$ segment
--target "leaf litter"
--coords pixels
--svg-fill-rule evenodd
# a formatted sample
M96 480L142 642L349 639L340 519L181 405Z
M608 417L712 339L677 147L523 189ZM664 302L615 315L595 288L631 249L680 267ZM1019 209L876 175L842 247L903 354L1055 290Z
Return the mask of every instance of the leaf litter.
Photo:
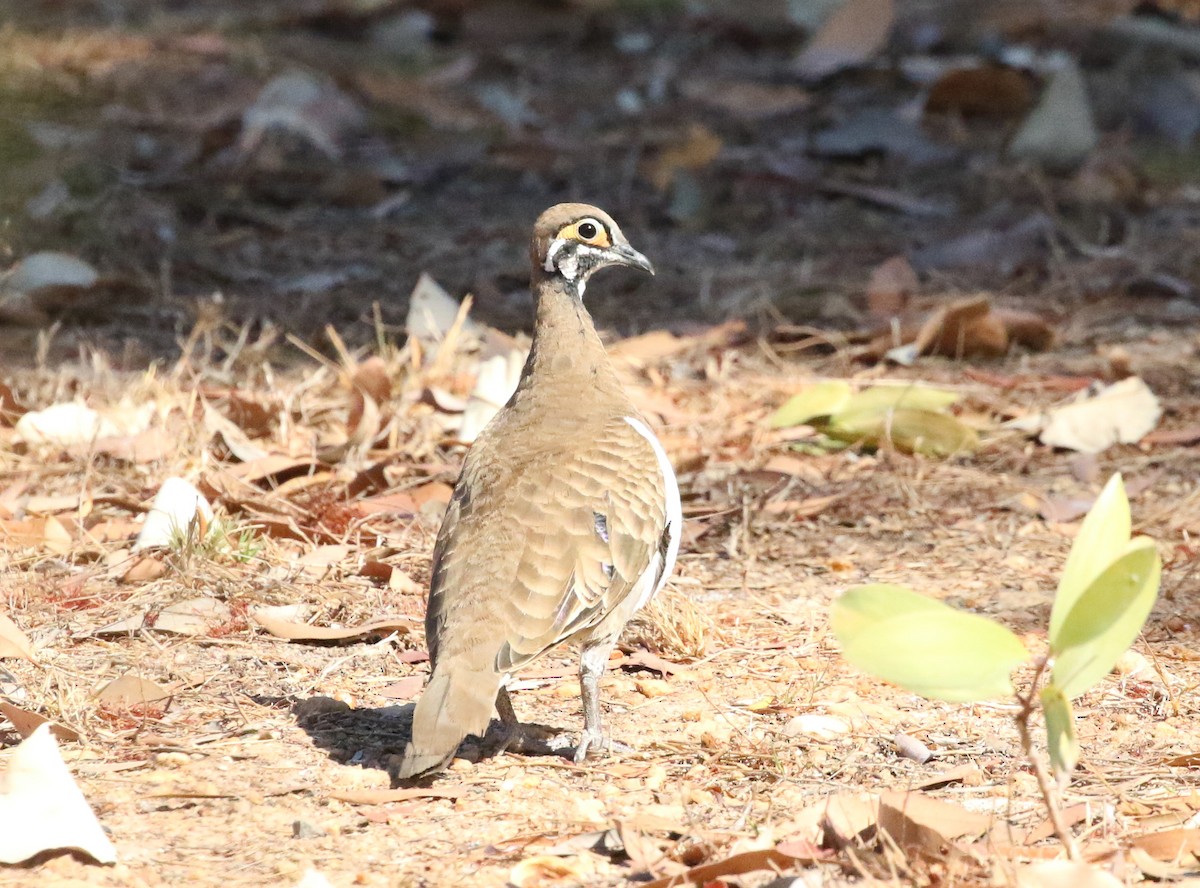
M203 235L181 214L123 211L139 186L100 192L114 242L71 243L52 288L16 306L39 323L86 312L131 323L103 267L128 258L144 278L240 302L200 298L178 361L152 372L77 346L73 327L21 346L41 359L7 373L0 394L0 527L7 610L33 642L4 633L9 748L42 717L79 730L64 754L122 854L111 872L64 857L40 863L34 877L124 885L187 879L208 883L459 884L769 883L780 872L829 881L990 884L1009 861L1031 885L1186 873L1195 812L1195 546L1195 345L1182 327L1155 323L1187 308L1191 256L1186 237L1158 238L1134 255L1121 226L1177 228L1168 169L1123 157L1085 131L1059 151L1055 123L1112 124L1080 101L1111 98L1089 59L1084 72L1036 56L1023 67L1007 34L1044 32L1045 21L991 19L1006 66L921 49L927 24L888 3L856 2L806 21L769 22L765 38L747 12L687 11L675 43L654 50L655 27L616 15L590 42L613 40L635 77L625 91L599 90L592 111L614 107L612 148L634 127L642 150L594 168L630 178L601 184L640 209L674 270L654 281L656 299L588 293L602 326L653 332L613 343L635 403L656 423L682 478L688 517L680 575L605 675L608 727L639 751L585 766L499 751L499 737L472 742L428 794L390 787L387 773L404 744L408 704L427 671L420 630L429 550L466 442L507 395L525 344L498 331L527 323L512 200L482 200L465 169L489 165L534 186L575 163L550 102L494 83L492 48L512 25L487 2L464 9L464 39L436 49L415 27L404 45L449 56L427 71L353 65L323 42L303 75L288 64L228 64L276 50L195 26L157 41L74 32L78 45L6 35L30 71L68 69L118 96L104 114L139 138L129 154L161 176L158 195L203 189ZM867 680L844 663L828 631L828 603L846 585L894 583L947 591L955 607L996 615L1033 650L1078 513L1027 506L1094 500L1098 479L1118 469L1143 486L1133 519L1164 551L1166 595L1137 646L1154 668L1107 677L1080 701L1081 767L1066 792L1093 866L1027 864L1056 856L1034 789L1003 739L1007 716L987 708L925 703ZM1004 423L1050 412L1065 394L1139 377L1159 404L1149 437L1128 432L1097 451L1091 473ZM925 387L951 394L901 447L894 400L832 448L818 427L832 412L773 429L772 411L824 379L850 392ZM564 652L515 682L521 716L558 727L577 723L576 663ZM334 24L385 40L388 12L318 6L320 13L262 8L247 33ZM648 61L659 56L694 72L689 30L718 46L732 33L752 54L706 70L702 95ZM195 487L173 519L174 532L135 556L129 549L170 478ZM40 233L85 204L70 187L39 193ZM1187 26L1166 23L1153 33L1119 21L1116 38L1186 46ZM220 114L195 91L197 64L230 75ZM598 67L580 84L555 59L552 76L530 77L531 90L606 85ZM997 121L1023 135L1007 148L1062 180L1003 166ZM356 206L381 228L365 253L338 214ZM68 407L48 435L26 439L13 425L58 404ZM347 346L326 322L325 296L365 331ZM97 144L97 131L64 135L31 120L39 144ZM404 159L377 140L380 121L403 132ZM545 26L569 43L582 11ZM177 68L129 77L157 53ZM919 447L945 426L961 437L951 446ZM679 322L681 293L705 313ZM406 302L415 267L431 270ZM126 79L156 96L129 100ZM161 247L183 237L167 268ZM745 316L739 331L708 323Z

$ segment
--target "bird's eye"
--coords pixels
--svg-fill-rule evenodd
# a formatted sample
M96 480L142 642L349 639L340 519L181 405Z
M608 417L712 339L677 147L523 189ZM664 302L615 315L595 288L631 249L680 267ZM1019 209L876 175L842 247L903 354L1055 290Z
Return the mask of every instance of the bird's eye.
M590 240L596 237L599 232L597 225L593 222L589 221L585 221L578 224L577 231L580 237L585 240Z

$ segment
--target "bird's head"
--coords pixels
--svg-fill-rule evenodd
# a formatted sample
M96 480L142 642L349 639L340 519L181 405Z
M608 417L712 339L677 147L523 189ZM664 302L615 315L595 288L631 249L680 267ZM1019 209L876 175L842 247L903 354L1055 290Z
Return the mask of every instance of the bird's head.
M653 267L647 258L632 247L609 215L596 207L584 204L567 203L554 206L544 212L537 221L531 246L531 259L536 276L558 278L582 295L587 278L597 269L612 265L624 265L654 274Z

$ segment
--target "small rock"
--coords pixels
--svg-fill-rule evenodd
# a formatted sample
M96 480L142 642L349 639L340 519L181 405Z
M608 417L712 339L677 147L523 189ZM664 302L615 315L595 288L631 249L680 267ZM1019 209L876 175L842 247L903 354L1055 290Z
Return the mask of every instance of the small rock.
M666 681L662 679L643 679L635 682L636 689L639 693L648 698L654 698L669 695L672 691L671 685Z
M298 819L293 822L292 826L293 836L299 839L310 839L323 837L326 832L304 820Z

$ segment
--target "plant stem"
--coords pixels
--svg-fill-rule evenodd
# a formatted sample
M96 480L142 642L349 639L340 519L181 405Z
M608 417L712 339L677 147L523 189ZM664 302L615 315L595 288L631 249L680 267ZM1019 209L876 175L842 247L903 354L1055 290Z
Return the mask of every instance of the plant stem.
M1021 707L1015 718L1022 748L1031 766L1056 836L1065 850L1068 860L1077 863L1080 859L1079 850L1062 817L1062 810L1050 778L1039 756L1035 755L1030 728L1030 721L1036 706L1035 702L1039 681L1048 661L1044 658L1039 662L1027 695L1018 697Z

